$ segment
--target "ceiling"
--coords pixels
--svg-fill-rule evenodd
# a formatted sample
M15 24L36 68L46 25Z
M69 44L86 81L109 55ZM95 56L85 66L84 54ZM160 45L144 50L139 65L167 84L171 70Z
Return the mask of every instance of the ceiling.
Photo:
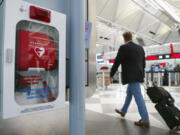
M143 46L160 45L171 42L180 42L180 0L96 0L97 8L96 12L97 26L97 53L102 52L108 52L117 50L122 43L123 45L122 33L125 31L131 31L133 34L133 40Z
M164 0L166 1L170 4L179 9L180 9L180 0Z

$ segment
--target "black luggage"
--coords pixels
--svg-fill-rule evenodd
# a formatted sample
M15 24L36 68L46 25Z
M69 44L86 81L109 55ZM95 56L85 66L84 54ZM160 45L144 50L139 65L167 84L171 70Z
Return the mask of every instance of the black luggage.
M158 103L160 104L156 104L155 107L156 109L162 117L170 129L172 129L176 127L180 126L180 112L178 108L177 108L173 105L164 104Z
M174 99L173 98L168 91L163 88L164 87L158 87L155 85L151 86L153 87L148 87L147 90L147 94L153 103L159 103L163 101L164 102L168 102L166 103L173 104L174 103Z
M159 103L163 101L163 102L166 101L170 104L173 104L174 103L174 99L172 97L169 92L162 87L160 87L156 86L154 82L153 81L153 69L152 67L151 74L151 80L153 84L153 86L149 87L147 87L147 94L153 103ZM167 75L165 76L168 76L168 74L166 73Z
M180 126L180 112L178 108L176 106L175 108L174 102L175 102L172 96L171 96L169 92L162 87L158 87L153 83L153 86L149 87L147 85L147 94L151 100L152 102L156 104L155 107L156 109L162 117L170 129L173 129ZM151 75L151 81L153 82L153 72Z

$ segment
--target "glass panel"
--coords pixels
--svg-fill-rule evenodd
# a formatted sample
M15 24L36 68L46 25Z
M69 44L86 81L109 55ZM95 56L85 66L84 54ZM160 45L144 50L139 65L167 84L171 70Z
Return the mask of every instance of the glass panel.
M55 101L58 95L58 59L59 55L58 51L59 45L59 35L58 31L54 27L46 25L28 21L22 21L17 24L16 37L16 50L15 73L15 98L16 102L20 105L30 105L34 104L45 103Z

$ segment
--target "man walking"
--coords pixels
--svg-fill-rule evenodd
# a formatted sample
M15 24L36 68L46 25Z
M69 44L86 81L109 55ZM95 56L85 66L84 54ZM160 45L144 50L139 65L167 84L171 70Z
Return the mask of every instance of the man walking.
M150 124L148 115L145 103L143 97L141 93L140 83L143 82L144 82L144 77L145 59L145 55L144 51L142 47L132 42L132 35L130 32L127 32L123 33L123 36L125 44L121 46L120 47L117 54L115 61L112 67L110 75L111 75L111 79L113 77L118 68L121 63L122 67L122 83L124 84L128 84L127 90L127 94L124 105L121 110L115 109L115 112L119 114L124 118L127 112L127 111L132 99L132 96L134 96L138 109L139 113L142 119L136 122L135 121L135 125L140 126L149 127Z

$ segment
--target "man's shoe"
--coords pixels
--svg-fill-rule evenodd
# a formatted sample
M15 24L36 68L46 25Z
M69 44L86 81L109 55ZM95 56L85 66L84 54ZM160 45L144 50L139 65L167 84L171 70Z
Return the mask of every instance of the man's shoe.
M149 127L150 126L150 122L143 122L140 120L134 123L136 126L146 127Z
M125 117L125 114L124 114L117 109L115 109L115 112L121 115L121 117Z

